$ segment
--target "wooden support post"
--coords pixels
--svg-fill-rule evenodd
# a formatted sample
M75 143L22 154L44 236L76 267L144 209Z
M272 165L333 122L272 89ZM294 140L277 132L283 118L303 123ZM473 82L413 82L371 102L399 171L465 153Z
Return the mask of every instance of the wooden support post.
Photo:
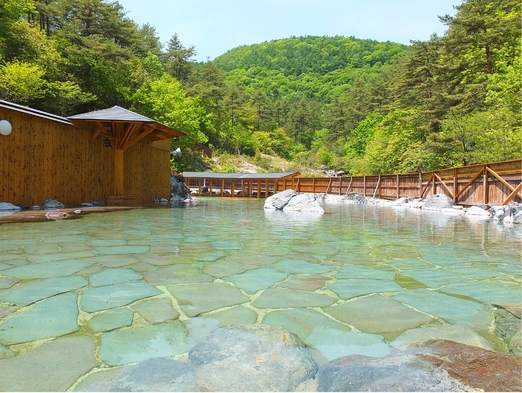
M396 177L396 199L399 199L400 197L400 177L398 174Z
M124 195L124 151L119 149L114 149L114 182L113 187L114 195Z
M224 195L224 179L222 179L224 178L220 179L220 196L223 197Z
M366 176L363 176L363 195L366 196Z
M273 193L276 194L278 189L278 185L279 179L274 179L274 184Z
M341 176L339 180L339 186L338 195L341 195L342 189L342 184L343 176Z
M458 197L457 199L458 189L458 175L457 168L454 168L453 171L453 196L454 203L457 203Z
M484 205L489 203L489 175L487 165L483 165L483 201Z
M330 177L328 185L326 191L327 195L330 191L330 190L332 183L332 177Z
M201 178L198 178L198 196L200 196L202 192L201 185Z
M377 184L374 191L373 196L373 198L375 198L378 190L379 190L381 179L381 175L379 175ZM380 196L380 193L379 194Z
M422 198L423 191L422 176L423 178L422 172L419 172L418 180L419 190L419 198Z
M235 179L231 179L231 197L234 197L235 195L235 186L234 188Z
M316 194L315 193L315 176L313 176L312 181L312 193Z

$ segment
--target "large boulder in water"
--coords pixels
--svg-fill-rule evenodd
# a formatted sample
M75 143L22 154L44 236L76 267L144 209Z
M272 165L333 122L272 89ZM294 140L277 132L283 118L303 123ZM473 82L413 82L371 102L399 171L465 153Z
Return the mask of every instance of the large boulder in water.
M234 325L214 330L204 341L193 348L189 354L189 359L194 371L194 380L199 391L294 391L299 384L313 378L317 370L317 365L308 353L300 339L294 334L279 326L255 325Z
M452 208L453 205L454 207L454 201L449 197L444 194L436 194L426 201L422 208L422 209L429 210L440 210L448 208Z
M277 193L269 197L265 201L264 208L267 209L283 210L290 200L296 196L298 193L291 189L289 189L284 191Z
M293 190L289 189L271 196L265 200L264 208L268 210L279 210L296 212L319 213L324 213L324 210L317 200L314 194L298 193Z

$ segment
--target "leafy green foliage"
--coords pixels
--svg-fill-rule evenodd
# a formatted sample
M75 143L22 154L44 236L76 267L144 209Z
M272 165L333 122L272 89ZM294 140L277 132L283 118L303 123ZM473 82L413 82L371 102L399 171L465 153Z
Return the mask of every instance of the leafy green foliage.
M5 0L0 3L0 98L61 115L66 115L117 105L128 107L184 132L188 136L173 141L173 149L181 147L184 154L171 160L175 170L203 170L208 164L201 156L201 144L206 144L220 154L249 155L266 170L278 170L267 155L293 160L294 166L326 167L356 175L414 171L508 159L520 157L521 129L520 71L522 67L521 3L516 0L466 0L456 7L456 14L439 18L447 27L446 34L406 45L347 37L292 37L233 49L212 61L197 63L193 60L197 48L184 46L176 33L163 46L154 27L149 24L139 26L129 19L120 3L107 0Z

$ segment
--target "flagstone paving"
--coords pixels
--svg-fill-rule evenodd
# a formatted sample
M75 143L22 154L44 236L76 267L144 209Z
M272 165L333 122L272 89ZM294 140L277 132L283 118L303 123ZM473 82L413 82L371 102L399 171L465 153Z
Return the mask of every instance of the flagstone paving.
M0 225L0 391L33 390L80 391L102 386L112 387L115 380L136 363L160 357L184 359L195 344L203 342L215 328L238 324L259 324L281 326L296 334L310 349L318 363L348 355L380 357L427 339L445 339L488 349L503 349L491 329L496 304L520 304L521 262L512 238L522 237L522 231L498 234L484 222L466 224L461 217L457 224L438 223L436 215L426 218L414 213L412 221L401 217L405 224L398 231L396 210L379 212L380 225L375 226L376 213L361 228L365 206L350 206L319 218L263 211L261 202L233 202L249 211L230 209L229 202L217 199L211 202L222 209L142 209L99 215L92 214L73 221ZM478 230L481 236L465 235Z

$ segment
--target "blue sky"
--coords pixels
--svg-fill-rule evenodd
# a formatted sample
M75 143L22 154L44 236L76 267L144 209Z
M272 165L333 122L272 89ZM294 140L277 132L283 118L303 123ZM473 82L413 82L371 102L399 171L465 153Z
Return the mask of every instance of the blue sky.
M447 28L438 19L438 15L455 14L454 5L460 5L463 0L118 0L127 12L127 16L139 24L148 23L154 27L164 44L176 33L185 47L195 46L198 61L211 60L229 50L242 45L246 45L293 36L315 35L320 36L353 36L357 38L387 41L409 44L410 40L428 41L432 33L442 36Z

